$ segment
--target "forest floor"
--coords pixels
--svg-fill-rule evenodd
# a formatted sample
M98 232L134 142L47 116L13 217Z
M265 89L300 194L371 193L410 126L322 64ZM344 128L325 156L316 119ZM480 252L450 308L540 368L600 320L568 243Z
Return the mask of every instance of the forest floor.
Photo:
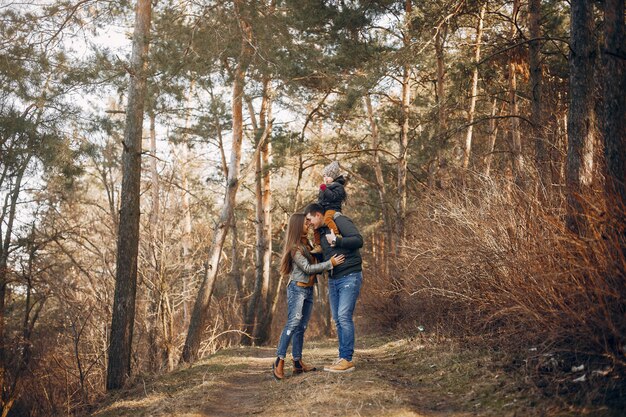
M286 361L286 378L282 381L275 381L271 374L271 364L274 358L274 347L242 347L223 350L191 366L182 367L168 374L155 377L136 377L132 387L105 398L91 415L99 417L150 416L218 417L225 416L436 416L617 416L616 412L602 407L589 408L569 406L557 397L547 397L526 381L518 371L505 371L502 362L481 351L463 348L451 340L430 341L426 338L392 340L378 337L363 337L358 339L355 355L356 372L334 374L323 371L291 376L291 361ZM336 340L326 339L305 344L305 362L321 369L336 357Z

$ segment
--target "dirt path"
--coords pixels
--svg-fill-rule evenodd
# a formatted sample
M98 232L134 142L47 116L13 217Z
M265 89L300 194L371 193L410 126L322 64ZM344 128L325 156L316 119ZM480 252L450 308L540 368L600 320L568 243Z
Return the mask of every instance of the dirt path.
M287 363L287 378L279 383L272 378L270 369L274 354L274 348L236 348L223 351L189 368L178 370L154 380L137 380L134 388L107 399L93 415L100 417L125 416L179 416L190 417L253 416L436 416L502 416L579 415L577 411L561 412L535 392L525 389L491 363L487 357L476 352L461 350L452 343L430 343L424 339L389 341L362 338L358 343L355 357L357 371L346 374L332 374L323 371L291 376L291 362ZM328 340L305 345L305 361L321 368L336 356L336 341Z

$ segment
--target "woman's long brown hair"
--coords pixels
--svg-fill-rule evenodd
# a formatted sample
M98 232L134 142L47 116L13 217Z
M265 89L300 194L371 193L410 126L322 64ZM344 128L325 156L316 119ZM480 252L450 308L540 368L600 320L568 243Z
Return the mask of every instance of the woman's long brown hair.
M280 266L280 273L284 276L288 275L291 271L293 258L297 249L304 248L301 241L305 219L305 215L301 213L296 213L291 216L289 220L285 239L283 247L283 251ZM305 254L305 256L309 254Z

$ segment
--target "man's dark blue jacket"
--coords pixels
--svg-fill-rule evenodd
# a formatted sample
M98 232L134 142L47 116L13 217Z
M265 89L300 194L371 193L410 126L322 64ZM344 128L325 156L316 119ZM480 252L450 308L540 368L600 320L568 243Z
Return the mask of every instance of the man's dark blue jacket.
M329 277L332 279L339 278L354 272L358 272L362 271L362 258L359 250L363 245L363 238L351 219L339 213L334 215L334 220L341 234L341 237L337 237L335 246L331 247L324 235L331 233L329 228L324 226L319 229L321 240L321 245L323 250L324 260L328 260L334 255L345 254L345 262L334 267L331 271Z

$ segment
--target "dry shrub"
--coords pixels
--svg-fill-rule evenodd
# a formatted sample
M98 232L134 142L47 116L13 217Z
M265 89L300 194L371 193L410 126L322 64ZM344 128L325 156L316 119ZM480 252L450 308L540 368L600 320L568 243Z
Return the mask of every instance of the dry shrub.
M598 207L589 210L586 237L578 237L564 227L564 211L548 208L529 193L482 179L480 187L459 192L436 192L422 197L408 224L412 225L399 257L395 263L395 278L380 281L366 300L386 325L398 322L444 327L450 332L480 338L494 348L520 352L533 352L537 360L529 360L526 365L540 373L546 370L544 359L553 353L559 355L560 370L569 370L573 364L585 362L600 373L588 373L588 377L611 379L622 396L626 365L626 291L624 254L618 248L619 232L607 226Z

